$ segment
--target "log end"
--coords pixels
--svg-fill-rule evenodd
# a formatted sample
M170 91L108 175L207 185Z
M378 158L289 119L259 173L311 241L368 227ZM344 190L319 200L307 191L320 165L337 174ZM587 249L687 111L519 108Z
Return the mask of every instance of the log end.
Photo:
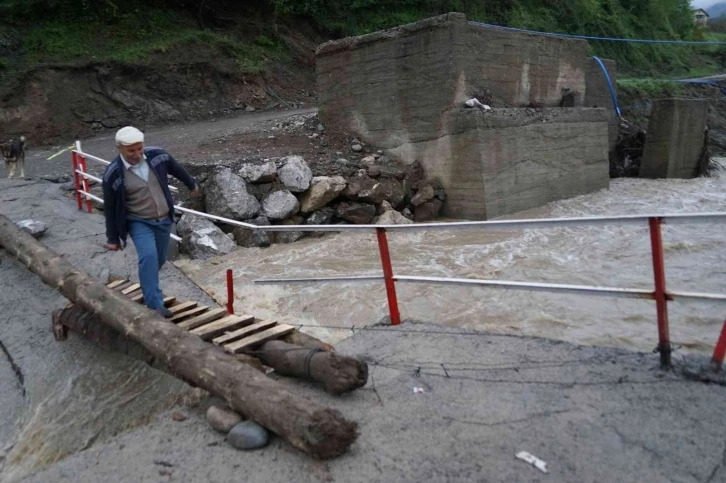
M352 421L346 420L338 410L325 408L315 411L306 432L307 445L309 452L313 458L322 460L334 458L344 454L355 441L359 434L359 428L357 423Z

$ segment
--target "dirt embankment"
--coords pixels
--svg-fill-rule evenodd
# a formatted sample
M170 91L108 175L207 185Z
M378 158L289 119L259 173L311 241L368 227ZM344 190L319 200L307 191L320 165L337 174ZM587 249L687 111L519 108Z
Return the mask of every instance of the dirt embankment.
M298 55L290 64L275 63L256 73L244 73L231 59L206 57L203 52L161 56L145 65L114 63L89 63L77 66L47 67L37 68L0 85L0 139L24 134L35 145L45 145L69 138L83 138L105 129L113 129L132 123L143 128L187 121L215 119L242 111L248 112L276 108L298 108L314 105L314 74L311 60L314 43L306 46L309 56Z

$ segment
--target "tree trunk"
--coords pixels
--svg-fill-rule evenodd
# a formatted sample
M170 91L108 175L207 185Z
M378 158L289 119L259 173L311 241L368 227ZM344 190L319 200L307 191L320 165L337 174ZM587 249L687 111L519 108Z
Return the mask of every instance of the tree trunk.
M357 436L357 423L344 419L338 410L322 407L307 399L294 395L248 365L242 364L219 348L204 342L199 338L180 329L146 308L111 290L89 275L75 268L64 259L49 250L30 235L17 228L7 217L0 215L0 245L41 278L48 285L59 290L65 297L92 313L98 315L103 323L143 346L153 356L170 368L176 376L225 400L233 410L241 413L284 438L296 447L320 459L331 458L344 453Z
M340 394L352 391L365 385L368 377L368 369L366 364L356 359L344 356L331 352L326 352L319 349L311 349L303 348L280 341L269 341L253 353L262 360L264 364L275 369L280 374L302 378L322 383L328 392L335 394Z

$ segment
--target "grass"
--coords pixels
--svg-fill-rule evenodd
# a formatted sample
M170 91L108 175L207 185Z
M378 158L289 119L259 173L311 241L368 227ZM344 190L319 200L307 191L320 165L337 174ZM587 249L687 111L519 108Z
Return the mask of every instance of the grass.
M142 16L131 14L119 18L110 25L99 21L73 22L58 20L48 20L29 24L22 33L21 62L14 66L29 68L45 65L76 65L88 62L117 62L139 64L149 64L163 55L173 62L185 61L195 54L203 60L219 58L231 60L236 63L241 73L260 72L268 61L285 61L289 59L289 51L277 39L262 35L251 41L240 38L233 31L225 32L198 29L193 19L180 12L150 9ZM10 69L11 61L7 58L0 58L0 71Z

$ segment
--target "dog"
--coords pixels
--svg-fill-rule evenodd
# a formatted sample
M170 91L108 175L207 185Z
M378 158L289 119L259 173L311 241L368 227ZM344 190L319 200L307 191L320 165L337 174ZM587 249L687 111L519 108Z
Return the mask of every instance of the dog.
M18 166L20 169L20 177L25 178L24 168L25 162L26 139L25 136L21 136L17 139L13 139L7 142L0 144L0 150L5 161L6 167L8 171L8 178L14 178Z

